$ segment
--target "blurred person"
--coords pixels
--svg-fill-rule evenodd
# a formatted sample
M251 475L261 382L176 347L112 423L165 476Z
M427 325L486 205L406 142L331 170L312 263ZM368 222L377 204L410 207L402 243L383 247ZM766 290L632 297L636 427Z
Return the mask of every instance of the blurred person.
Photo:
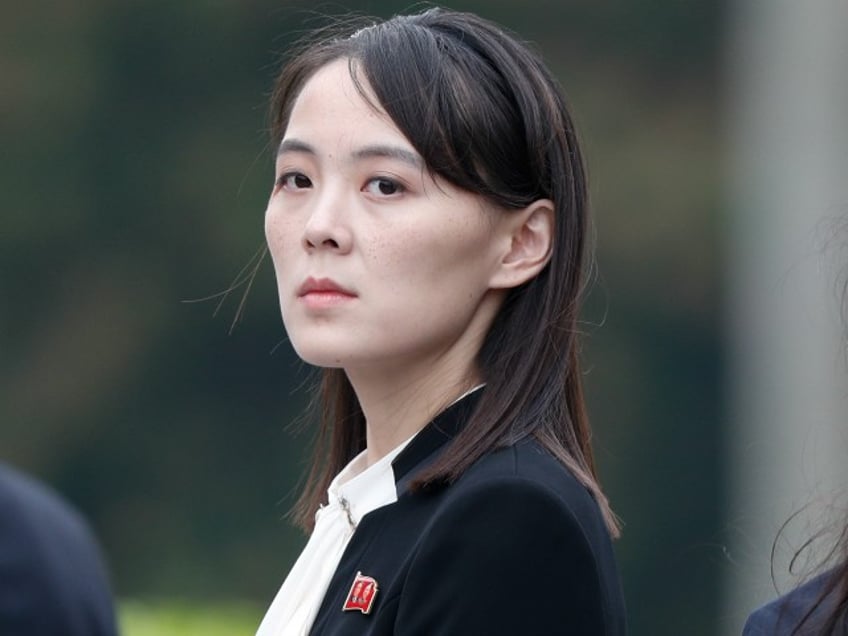
M611 541L619 529L596 477L581 381L578 315L585 282L588 230L587 187L581 151L561 89L536 53L496 25L471 14L431 8L423 13L318 32L297 50L280 72L272 101L277 168L265 220L266 237L275 268L283 322L294 349L305 362L324 368L315 408L320 424L311 473L293 514L310 538L261 622L257 636L320 634L534 635L617 636L626 632L623 598Z
M837 536L821 565L817 574L791 591L757 609L749 616L743 629L743 636L848 636L848 518L840 523L824 527L801 547L790 564L790 570L806 551L826 538L835 527ZM843 323L848 328L848 284L845 285L842 305Z
M0 462L0 636L115 636L117 632L112 597L100 552L88 527L82 517L55 493L42 484Z
M786 594L753 612L747 621L742 636L848 636L848 554L842 546L844 557L839 565L815 577ZM843 532L843 542L848 533L848 525Z
M822 563L830 563L830 568L822 565L817 568L819 572L794 589L754 611L748 618L743 630L743 636L848 636L848 519L837 526L838 538ZM829 536L831 528L825 527L815 536L806 542L796 554L790 566L790 571L797 560L815 544Z

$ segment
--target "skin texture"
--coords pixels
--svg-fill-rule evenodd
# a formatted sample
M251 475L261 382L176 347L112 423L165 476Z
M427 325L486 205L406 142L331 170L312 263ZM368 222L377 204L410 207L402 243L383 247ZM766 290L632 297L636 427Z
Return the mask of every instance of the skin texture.
M521 284L539 272L549 259L552 216L550 201L539 201L521 211L493 210L483 199L430 175L419 155L386 114L361 97L350 75L348 60L337 60L320 69L306 84L294 104L276 163L275 182L266 213L266 236L274 264L284 325L299 357L318 366L344 368L355 390L368 422L368 458L371 463L417 431L450 401L480 381L473 360L508 288ZM320 289L304 294L303 285L311 280ZM327 290L329 280L343 292Z

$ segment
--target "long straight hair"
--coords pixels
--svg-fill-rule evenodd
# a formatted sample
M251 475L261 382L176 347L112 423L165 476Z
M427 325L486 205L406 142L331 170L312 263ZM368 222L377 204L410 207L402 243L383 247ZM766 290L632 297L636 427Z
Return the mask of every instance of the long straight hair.
M485 454L531 436L568 468L596 499L611 534L618 536L618 524L599 485L594 464L581 378L578 317L586 275L589 226L586 173L573 124L562 91L536 52L503 29L475 15L433 8L420 14L395 17L383 22L360 22L318 32L301 45L284 66L275 85L271 111L274 140L279 144L285 132L293 104L308 79L329 62L345 58L361 95L387 114L422 157L429 171L460 188L478 194L506 214L544 198L554 202L554 234L551 261L535 278L509 291L477 355L477 366L487 387L469 421L429 469L417 476L414 489L432 489L452 483ZM365 446L365 417L343 369L324 369L318 397L320 423L307 485L293 511L294 519L308 532L331 479Z

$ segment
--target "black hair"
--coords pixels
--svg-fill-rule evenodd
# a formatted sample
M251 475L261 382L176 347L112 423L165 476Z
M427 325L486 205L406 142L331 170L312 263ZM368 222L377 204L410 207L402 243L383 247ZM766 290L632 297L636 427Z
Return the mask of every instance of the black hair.
M271 108L274 139L279 144L285 132L292 107L304 85L320 68L337 59L348 60L351 76L364 97L386 113L418 152L431 173L464 190L480 195L506 214L544 198L554 203L554 235L551 260L535 278L509 291L477 357L477 366L487 387L467 425L426 472L418 476L415 488L428 489L451 483L485 453L532 436L574 474L596 499L612 535L617 536L619 528L596 476L582 384L580 362L578 316L586 279L589 226L586 173L576 133L562 90L535 50L498 26L473 14L433 8L415 15L397 16L382 22L360 22L318 32L301 45L284 66L275 85ZM332 478L365 446L365 419L352 387L342 369L324 369L318 399L321 423L307 486L293 513L300 524L307 530Z

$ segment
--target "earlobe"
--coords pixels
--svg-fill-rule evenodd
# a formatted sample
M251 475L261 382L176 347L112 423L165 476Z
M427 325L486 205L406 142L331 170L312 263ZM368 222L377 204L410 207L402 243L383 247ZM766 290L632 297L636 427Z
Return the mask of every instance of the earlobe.
M510 243L499 264L498 270L493 277L492 287L501 289L517 287L538 275L550 260L553 246L554 228L554 203L547 199L540 199L520 211L508 212L509 217L507 224L510 237Z

